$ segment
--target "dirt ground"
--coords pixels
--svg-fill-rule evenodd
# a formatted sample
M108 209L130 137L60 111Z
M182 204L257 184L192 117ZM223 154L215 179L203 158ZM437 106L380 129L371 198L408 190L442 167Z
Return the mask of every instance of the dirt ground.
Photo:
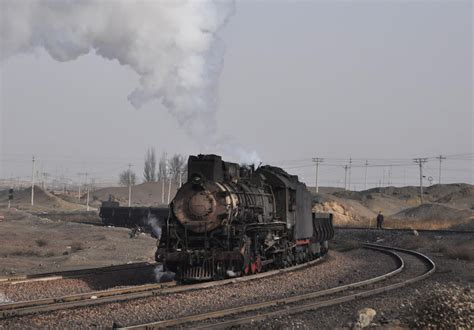
M26 212L0 209L0 214L4 214L5 220L0 221L0 276L7 276L15 274L29 274L55 271L104 266L127 263L127 262L154 261L154 254L156 246L156 240L147 235L141 234L136 238L129 238L129 230L124 228L106 227L58 220L52 220L32 215Z

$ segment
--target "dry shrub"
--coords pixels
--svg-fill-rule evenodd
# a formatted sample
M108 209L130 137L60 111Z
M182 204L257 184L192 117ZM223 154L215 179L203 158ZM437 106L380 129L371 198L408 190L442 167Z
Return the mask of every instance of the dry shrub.
M446 256L452 259L470 260L474 260L474 251L473 246L469 246L468 242L457 246L455 246L447 247L445 252L444 252Z
M40 247L46 246L48 243L48 241L44 239L39 239L35 240L35 243Z
M55 253L53 251L49 251L45 253L44 257L51 257L55 256Z
M40 257L41 255L42 254L37 251L31 250L19 250L9 253L9 256L13 256L28 257Z
M451 243L439 241L433 241L427 238L419 236L407 236L400 241L399 246L404 248L413 250L421 248L425 248L431 252L440 253L447 257L451 259L470 260L474 260L474 244L469 242L459 242L456 244L452 242Z
M444 219L400 219L389 218L384 221L384 226L388 228L401 229L412 229L435 230L451 229L464 230L473 230L474 224L469 218L452 220Z
M419 329L472 329L474 325L474 292L469 288L464 288L454 285L447 286L447 285L436 284L428 295L422 295L414 302L408 310L411 315L410 328Z
M416 249L430 245L431 242L427 239L425 237L412 235L413 236L406 236L401 239L398 245L403 248L408 249Z
M71 250L72 252L76 252L84 249L84 248L81 242L73 242L71 245Z
M330 242L330 249L336 251L340 252L344 252L360 248L362 243L354 240L334 240Z

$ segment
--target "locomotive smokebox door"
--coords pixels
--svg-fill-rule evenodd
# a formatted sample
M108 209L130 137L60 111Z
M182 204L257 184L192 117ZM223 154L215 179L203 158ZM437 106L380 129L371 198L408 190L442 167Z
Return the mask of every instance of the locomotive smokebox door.
M13 189L11 188L10 187L9 192L8 198L10 201L13 200Z

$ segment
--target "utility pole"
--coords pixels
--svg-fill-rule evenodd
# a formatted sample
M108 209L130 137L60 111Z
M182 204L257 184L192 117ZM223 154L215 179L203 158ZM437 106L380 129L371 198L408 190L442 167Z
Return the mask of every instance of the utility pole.
M32 161L32 180L31 201L31 205L34 206L34 194L35 176L35 158L33 154Z
M132 164L128 164L129 169L128 172L128 184L129 188L128 197L128 207L131 207L131 192L132 194L131 187L132 186L131 179L131 170Z
M89 211L90 210L89 205L89 186L90 185L86 184L87 194L86 205L87 209L85 210Z
M446 159L447 158L441 155L438 157L436 158L439 159L439 178L438 183L441 184L441 168L442 160Z
M388 179L388 186L392 185L391 184L391 178L392 170L392 166L391 164L389 168Z
M85 183L87 187L88 172L82 172L80 173L76 173L80 176L83 176L84 174L85 178ZM81 195L81 186L82 184L80 179L79 182L79 187L78 192L79 194L78 199L80 203Z
M364 190L367 190L367 181L368 167L369 163L368 165L368 160L366 160L365 165L365 171Z
M325 160L322 158L313 158L312 161L316 163L316 178L315 185L316 193L320 192L319 191L318 180L319 164L323 162Z
M165 178L163 178L165 177L161 178L162 184L162 204L164 204L164 195L165 191L164 193L165 185Z
M172 176L170 173L169 178L169 185L168 190L167 203L169 206L170 201L170 197L171 185Z
M351 189L351 168L352 160L350 157L349 164L349 170L348 183L348 187L350 191Z
M419 165L420 177L420 199L422 205L423 203L423 184L422 180L423 176L423 164L427 162L427 158L415 158L414 161L416 163Z
M350 166L347 165L343 166L343 167L345 171L344 184L344 189L347 190L347 174L349 167Z
M43 172L42 173L42 189L45 190L45 186L47 190L47 182L49 175L50 177L49 173Z
M162 204L164 204L165 198L165 182L166 178L164 177L161 178L162 182ZM165 168L162 174L166 175L167 171L167 162L166 158L167 156L165 152L164 157L165 155L165 160L164 165L165 163Z

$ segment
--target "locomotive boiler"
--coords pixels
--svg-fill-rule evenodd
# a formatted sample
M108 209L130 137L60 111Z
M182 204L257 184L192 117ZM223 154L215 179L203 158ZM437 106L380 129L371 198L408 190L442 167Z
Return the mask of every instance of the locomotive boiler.
M236 163L224 162L218 155L200 155L188 157L188 181L179 189L170 206L170 216L163 227L162 233L157 244L156 260L163 263L165 270L175 272L178 280L206 280L245 275L260 272L268 269L285 267L315 259L326 253L328 248L327 241L333 237L332 214L312 214L312 197L304 184L299 181L297 176L291 175L280 168L271 166L261 166L256 169L252 166L240 166Z

